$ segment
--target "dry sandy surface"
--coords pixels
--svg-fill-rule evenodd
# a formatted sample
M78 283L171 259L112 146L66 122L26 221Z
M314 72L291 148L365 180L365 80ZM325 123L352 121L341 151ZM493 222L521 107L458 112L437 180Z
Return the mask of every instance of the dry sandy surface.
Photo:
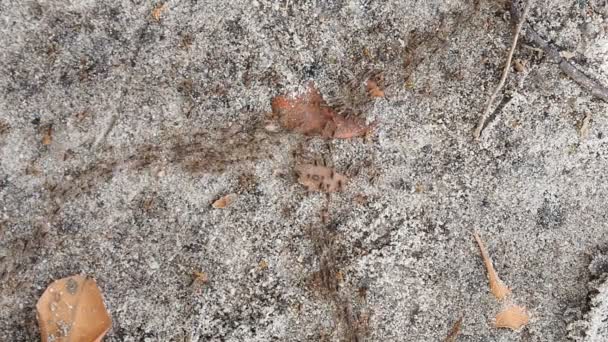
M608 268L608 258L596 257L608 249L608 106L561 72L557 64L523 38L514 55L525 67L511 74L479 143L471 135L490 93L498 82L512 36L509 3L503 1L427 0L320 0L298 1L244 0L168 1L162 6L150 0L74 1L1 0L0 15L0 341L39 341L35 304L47 285L56 279L83 272L96 278L114 323L105 341L441 341L459 317L464 317L459 341L566 341L569 335L581 339L585 332L580 321L595 306L593 286ZM608 3L603 0L536 0L527 19L537 33L560 49L572 64L602 84L608 85ZM273 96L299 91L312 80L332 107L376 124L369 136L344 140L305 136L279 129L268 120ZM493 318L502 306L491 294L472 231L483 237L500 276L512 290L511 302L526 306L532 318L520 332L493 328ZM349 178L343 191L330 196L308 191L297 182L294 166L315 160L325 163ZM369 98L363 83L371 76L381 78L386 97ZM212 208L213 200L233 192L235 201L225 209Z

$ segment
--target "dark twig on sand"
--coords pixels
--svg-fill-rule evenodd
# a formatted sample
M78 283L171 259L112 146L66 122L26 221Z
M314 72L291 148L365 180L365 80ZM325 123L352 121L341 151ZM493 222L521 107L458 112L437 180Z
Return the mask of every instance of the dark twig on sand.
M525 28L525 38L531 43L544 51L544 52L553 62L557 63L561 70L571 79L589 92L594 96L608 103L608 88L602 85L597 81L589 77L560 55L559 50L541 37L528 23ZM520 17L520 9L517 5L517 1L513 0L511 6L511 10L513 21Z
M550 59L558 63L559 67L566 75L583 88L590 92L594 96L599 98L608 103L608 89L582 72L560 55L559 51L553 46L548 43L537 33L529 27L526 30L526 38L535 45L541 48Z

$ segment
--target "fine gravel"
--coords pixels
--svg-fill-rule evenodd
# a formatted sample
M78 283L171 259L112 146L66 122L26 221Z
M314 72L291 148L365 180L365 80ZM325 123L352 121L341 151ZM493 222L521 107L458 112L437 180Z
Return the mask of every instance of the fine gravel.
M597 282L608 267L589 267L592 260L608 250L608 105L568 78L524 33L514 55L516 62L479 142L471 137L489 95L498 83L513 34L510 1L492 0L230 0L171 0L161 3L151 0L0 0L0 342L40 341L35 305L48 283L77 273L95 277L114 323L104 341L442 341L459 318L463 321L457 341L541 341L594 340L592 334L608 331L601 316L608 305L608 285ZM527 24L575 66L603 86L608 86L608 2L604 0L536 0L530 11ZM275 96L302 92L312 81L332 108L349 117L357 116L375 127L366 137L339 140L303 135L281 129L271 116L271 101ZM493 318L504 306L493 297L472 232L479 232L502 280L512 289L511 302L526 307L532 319L520 332L494 328ZM329 196L306 189L296 181L295 166L314 162L323 163L349 178L342 191ZM379 81L385 97L369 97L365 85L369 77ZM215 208L210 204L228 193L235 200L224 209Z

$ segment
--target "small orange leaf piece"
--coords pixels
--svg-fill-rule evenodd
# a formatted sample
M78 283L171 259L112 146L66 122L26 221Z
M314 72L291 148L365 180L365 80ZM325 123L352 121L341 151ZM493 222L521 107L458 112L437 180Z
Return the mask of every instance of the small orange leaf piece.
M162 12L166 9L166 4L164 3L157 3L153 9L151 15L154 20L158 22L160 21Z
M492 261L483 242L477 233L474 233L474 237L479 247L483 261L487 270L488 277L490 289L493 294L497 299L502 300L511 293L510 289L502 282L494 268Z
M46 146L50 145L52 142L52 136L53 130L52 125L48 125L48 127L44 130L44 134L42 138L42 144Z
M102 295L94 279L90 277L81 275L76 275L58 280L49 285L39 300L36 307L42 342L58 341L91 342L100 342L111 326L111 319L104 305Z
M336 173L333 169L323 166L311 164L304 164L296 166L296 173L299 175L298 182L304 186L310 191L318 191L328 193L337 192L342 190L347 178L343 175Z
M354 137L365 136L371 129L362 119L354 117L347 117L337 114L334 109L330 108L314 85L310 83L307 89L303 94L295 96L278 96L273 99L271 104L274 116L278 117L280 125L288 130L306 135L318 135L328 138L332 138L345 139Z
M194 274L194 282L197 282L203 284L207 284L209 281L209 277L207 273L205 272L199 271L195 271Z
M383 90L378 86L377 82L374 81L370 79L366 83L367 90L370 96L376 98L383 98L385 95Z
M519 329L528 324L529 320L529 316L527 312L525 307L515 305L511 305L506 308L497 314L495 318L495 327L500 328L507 328L511 329L515 331Z
M218 209L223 209L229 206L233 203L236 198L236 194L228 194L218 199L212 203L212 207Z

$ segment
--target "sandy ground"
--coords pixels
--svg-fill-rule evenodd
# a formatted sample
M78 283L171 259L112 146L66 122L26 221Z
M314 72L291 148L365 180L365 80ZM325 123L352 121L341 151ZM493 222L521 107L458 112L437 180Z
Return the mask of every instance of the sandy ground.
M525 68L511 74L480 142L473 142L471 134L488 96L498 82L512 34L507 2L450 0L168 1L162 6L152 1L41 1L1 0L0 5L0 341L38 341L35 302L51 281L80 272L97 278L114 323L105 341L440 341L459 317L464 317L459 341L566 341L569 325L585 317L592 304L589 284L599 275L588 266L595 255L608 249L608 106L564 75L556 65L523 40L514 56ZM579 69L608 86L608 4L604 0L535 1L528 22L543 37L557 46ZM267 121L272 97L301 89L312 80L332 106L377 124L369 137L343 140L308 137L276 129ZM528 307L532 322L520 332L493 328L493 318L503 305L491 296L472 231L484 238L499 274L512 291L512 302ZM316 159L350 178L343 192L329 196L308 191L296 182L294 165ZM363 86L368 77L381 75L385 98L369 98ZM211 207L215 198L234 193L235 202L224 210ZM579 129L585 119L590 123L587 135Z

